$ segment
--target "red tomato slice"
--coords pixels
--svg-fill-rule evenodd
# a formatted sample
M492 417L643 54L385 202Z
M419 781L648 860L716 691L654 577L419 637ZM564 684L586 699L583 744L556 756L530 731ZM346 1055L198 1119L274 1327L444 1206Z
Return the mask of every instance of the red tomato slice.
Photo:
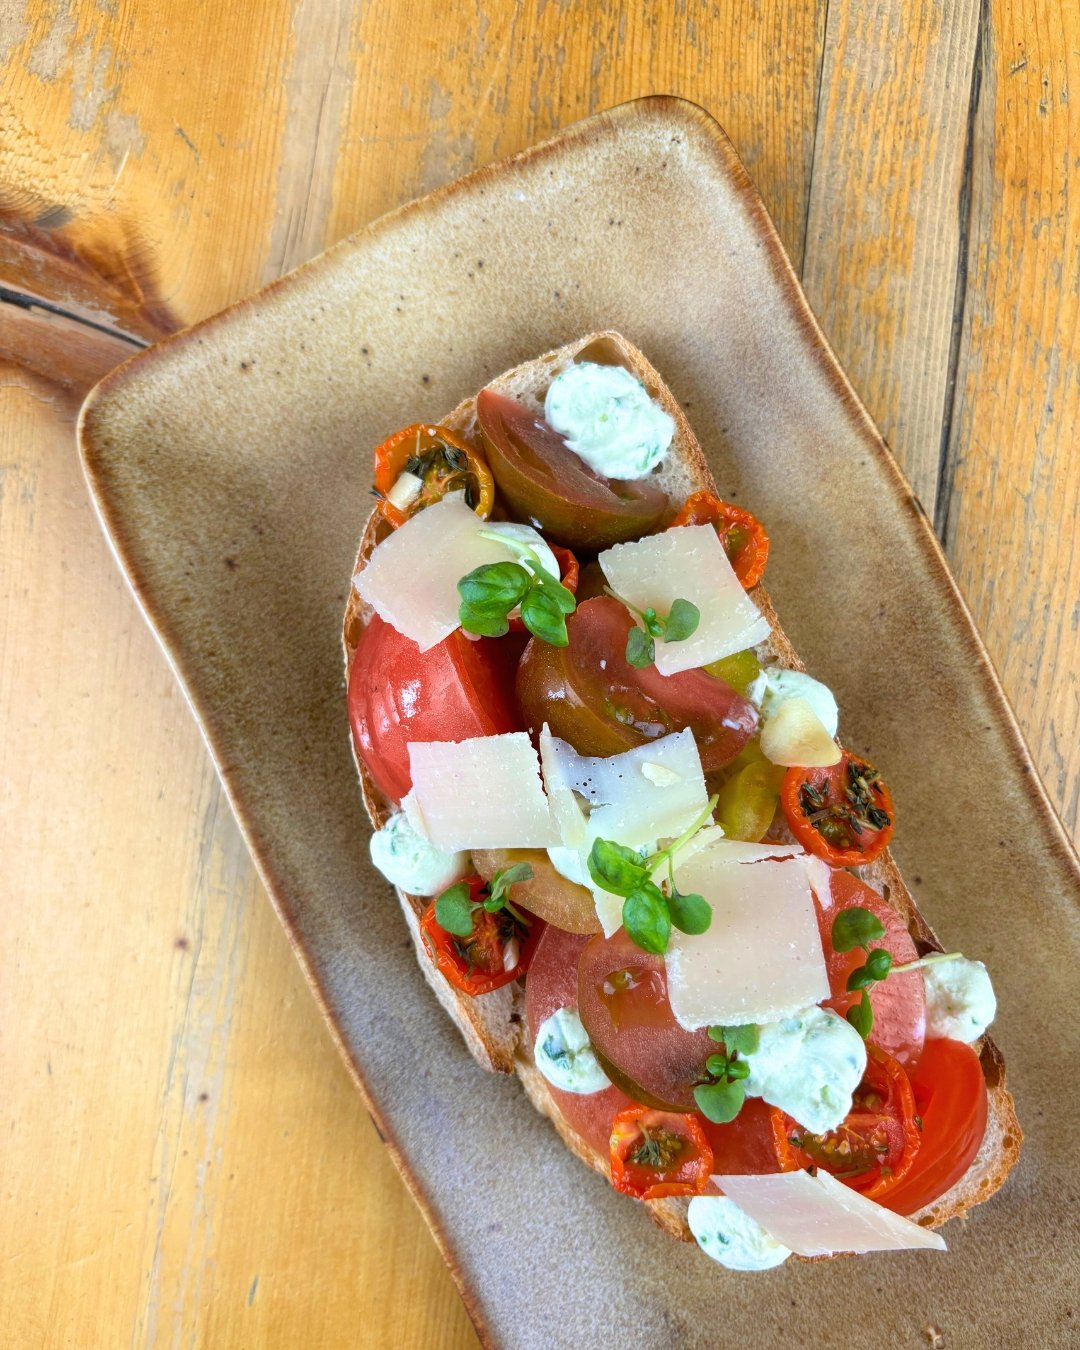
M397 804L412 786L407 742L452 741L513 731L522 728L513 693L515 663L521 651L520 638L470 640L459 630L426 652L374 614L362 633L353 662L348 691L349 717L357 753L381 792Z
M704 1061L718 1049L704 1029L691 1033L678 1024L668 1002L664 959L641 950L621 928L612 938L595 937L583 948L578 965L578 1007L580 1016L599 1059L614 1082L635 1100L665 1111L694 1112L693 1086L704 1079Z
M699 669L664 677L653 666L634 668L625 659L626 639L633 621L624 606L610 597L603 596L582 602L568 621L569 646L561 648L533 639L521 659L517 683L518 700L527 723L536 735L546 720L553 732L583 754L612 755L689 727L693 730L706 774L723 767L740 752L756 729L759 717L753 705L721 680Z
M713 1173L719 1175L763 1175L777 1172L781 1170L773 1118L781 1114L758 1098L747 1098L735 1120L724 1124L713 1123L702 1116L698 1117L713 1153ZM718 1189L710 1183L708 1193L719 1194Z
M869 945L888 949L896 964L905 964L918 958L918 952L898 913L870 887L845 870L830 869L830 896L818 898L817 915L832 996L823 1005L843 1015L862 995L846 992L846 981L851 971L865 963L866 956L862 949L841 953L832 949L831 928L838 912L849 907L861 907L873 913L886 928L883 940ZM870 1000L875 1017L869 1043L905 1065L915 1064L922 1052L925 1038L925 985L920 970L892 975L871 989ZM819 901L827 898L830 902L827 909Z
M891 1192L881 1198L880 1203L900 1214L911 1215L942 1195L963 1176L979 1150L986 1130L988 1107L986 1085L978 1056L971 1047L950 1039L928 1040L921 1058L910 1074L922 1142L912 1168Z
M540 1026L561 1007L577 1007L577 968L581 952L590 939L587 935L572 934L548 925L534 954L526 982L526 1018L530 1044L534 1044ZM614 1086L593 1094L568 1093L549 1085L549 1089L557 1107L572 1129L603 1158L608 1158L609 1142L613 1120L619 1112L634 1104L627 1095Z

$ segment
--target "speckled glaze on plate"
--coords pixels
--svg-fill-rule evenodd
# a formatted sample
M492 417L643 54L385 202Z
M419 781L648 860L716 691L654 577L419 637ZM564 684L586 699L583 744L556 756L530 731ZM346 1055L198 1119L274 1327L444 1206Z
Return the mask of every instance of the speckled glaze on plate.
M1080 957L1080 872L923 514L824 341L761 202L723 132L702 109L657 96L593 117L527 153L472 175L384 218L259 294L133 359L97 386L84 408L79 437L90 487L119 559L197 715L248 843L329 1025L453 1271L483 1340L508 1347L927 1344L927 1327L942 1327L949 1345L1065 1344L1078 1285L1075 1143L1070 1096L1078 1054L1075 973ZM356 542L369 508L370 448L398 426L448 410L499 371L592 329L618 328L645 351L685 406L723 492L767 520L774 543L768 583L792 642L839 696L846 742L884 765L899 801L896 855L925 914L949 946L983 956L995 976L1001 1010L996 1029L1027 1138L1021 1161L1001 1194L943 1232L952 1250L788 1266L750 1277L730 1274L653 1229L643 1214L567 1154L515 1084L479 1072L423 984L394 897L367 861L367 827L349 751L338 635Z

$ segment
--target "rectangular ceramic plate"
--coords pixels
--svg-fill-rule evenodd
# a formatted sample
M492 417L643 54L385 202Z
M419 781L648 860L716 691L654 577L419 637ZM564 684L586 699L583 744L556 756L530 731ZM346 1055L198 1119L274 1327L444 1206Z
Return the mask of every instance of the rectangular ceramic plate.
M445 1253L482 1336L505 1347L757 1344L923 1343L928 1325L946 1327L950 1344L1044 1344L1066 1334L1066 1302L1076 1287L1074 1074L1076 1069L1077 867L922 513L823 340L760 200L721 129L696 106L654 97L590 119L529 153L478 173L388 216L263 292L125 364L90 395L80 438L91 488L120 560L195 710L260 871L331 1027ZM370 448L399 426L449 409L499 371L591 329L618 328L647 352L685 406L724 493L766 520L774 542L768 583L796 648L839 695L844 741L884 766L900 806L896 854L927 916L947 944L986 958L1002 1007L997 1029L1028 1141L1019 1167L998 1197L946 1231L950 1253L885 1255L737 1277L654 1230L643 1213L574 1160L512 1082L484 1076L473 1064L416 969L396 902L367 862L367 829L349 751L338 634L358 535L369 508Z

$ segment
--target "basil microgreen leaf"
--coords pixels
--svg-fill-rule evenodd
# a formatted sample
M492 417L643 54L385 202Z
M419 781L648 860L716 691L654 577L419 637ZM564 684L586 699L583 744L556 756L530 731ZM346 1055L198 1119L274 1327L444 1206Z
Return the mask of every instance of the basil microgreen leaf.
M727 1068L727 1075L729 1079L738 1080L748 1078L750 1071L750 1065L743 1059L734 1059L729 1061Z
M598 839L594 841L587 860L590 876L597 887L624 898L623 924L632 940L645 950L661 954L666 950L673 923L687 933L704 933L711 921L711 909L701 896L680 894L674 884L670 860L711 819L718 798L714 795L700 814L679 837L665 847L644 858L634 850L610 840ZM670 894L666 894L650 878L666 860L671 878Z
M667 900L672 924L681 931L689 935L697 935L705 932L709 928L712 916L712 908L700 894L682 894L672 885Z
M655 646L653 638L647 635L645 631L634 624L628 632L625 653L625 658L630 666L637 668L643 668L652 664L655 658Z
M697 1086L694 1090L694 1100L700 1112L709 1120L718 1124L728 1123L737 1116L745 1100L745 1089L741 1082L716 1082Z
M468 937L472 935L474 927L473 912L474 904L471 900L469 886L463 882L452 886L436 899L434 908L436 921L446 932L459 937Z
M509 629L509 623L505 613L497 608L476 606L463 601L459 608L459 622L462 628L471 633L487 637L502 637Z
M708 1031L709 1038L724 1044L729 1053L736 1053L749 1056L758 1050L760 1040L759 1031L756 1023L736 1026L709 1026Z
M867 991L863 990L862 1000L847 1010L846 1017L849 1022L859 1033L864 1040L868 1038L873 1026L874 1018L873 1011Z
M831 936L833 948L839 952L846 952L858 947L867 948L870 942L881 939L884 935L884 925L869 911L858 906L840 910L833 922Z
M509 614L519 606L524 626L540 639L556 646L568 646L565 616L574 612L577 603L573 593L545 570L536 551L526 543L495 531L487 531L482 536L502 545L518 555L520 561L489 564L477 568L458 581L457 588L461 598L458 617L463 630L483 636L501 637L509 630Z
M653 883L647 881L625 899L622 912L623 925L634 943L646 951L661 955L666 951L671 931L671 922L665 897Z
M868 953L865 969L868 973L870 978L875 981L880 981L886 979L892 968L892 957L888 950L879 947Z
M539 578L543 590L562 613L568 615L574 612L576 608L576 596L565 586L551 577L546 573L542 573Z
M705 1067L707 1072L715 1077L722 1077L726 1075L729 1062L727 1056L722 1054L717 1054L709 1056L706 1060Z
M870 973L867 966L863 965L853 970L848 976L845 987L849 993L866 989L876 981Z
M641 620L643 628L634 625L628 633L625 656L628 663L635 668L644 668L655 661L655 639L660 638L667 642L684 640L697 630L701 614L693 602L680 598L675 599L668 615L663 617L652 605L642 611L609 587L605 587L605 592L617 600Z
M603 839L595 839L586 862L591 877L598 887L618 896L628 897L647 877L640 854L625 846Z
M527 629L542 640L557 647L567 647L569 643L564 610L546 590L537 588L528 591L521 603L521 618Z
M700 619L700 610L691 602L678 597L673 603L666 623L666 627L663 635L666 642L682 641L691 636L697 629Z
M527 570L517 563L507 561L480 566L461 578L457 584L459 594L465 602L478 607L499 606L505 605L508 610L518 604L529 588L530 576Z

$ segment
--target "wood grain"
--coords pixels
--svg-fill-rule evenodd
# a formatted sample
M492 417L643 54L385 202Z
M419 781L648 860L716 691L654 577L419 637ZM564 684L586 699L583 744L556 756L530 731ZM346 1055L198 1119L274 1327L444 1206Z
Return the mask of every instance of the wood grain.
M895 0L870 6L833 4L829 9L803 278L809 298L850 377L929 512L933 513L938 484L942 423L946 407L960 239L960 203L971 79L978 34L978 0L946 5L911 5Z
M0 2L0 284L74 315L0 306L0 592L0 848L8 921L4 992L0 1069L8 1086L0 1276L5 1342L21 1345L472 1345L477 1342L432 1242L349 1084L245 854L184 704L121 582L93 520L73 455L72 422L79 394L131 345L104 328L147 341L219 309L393 206L598 109L647 92L676 92L704 104L725 126L760 188L844 365L932 512L1053 795L1075 835L1080 777L1080 569L1074 544L1080 504L1076 367L1080 222L1068 191L1080 154L1072 102L1080 40L1077 7L1049 3L874 4L557 3L542 0L435 9L416 0L276 0L239 8L170 0Z
M1080 271L1080 205L1075 175L1080 166L1080 115L1073 91L1080 89L1080 12L1074 4L1039 3L1020 6L994 3L988 13L978 103L974 112L971 199L956 396L943 471L944 507L938 522L958 578L1027 736L1043 780L1074 839L1080 836L1080 462L1080 385L1077 378Z
M85 492L71 441L76 404L45 384L6 368L0 374L0 418L5 429L0 494L0 721L0 873L5 879L5 963L0 1070L6 1089L0 1220L0 1303L5 1345L473 1345L474 1333L422 1218L399 1180L330 1040L246 852L186 706L108 553Z

